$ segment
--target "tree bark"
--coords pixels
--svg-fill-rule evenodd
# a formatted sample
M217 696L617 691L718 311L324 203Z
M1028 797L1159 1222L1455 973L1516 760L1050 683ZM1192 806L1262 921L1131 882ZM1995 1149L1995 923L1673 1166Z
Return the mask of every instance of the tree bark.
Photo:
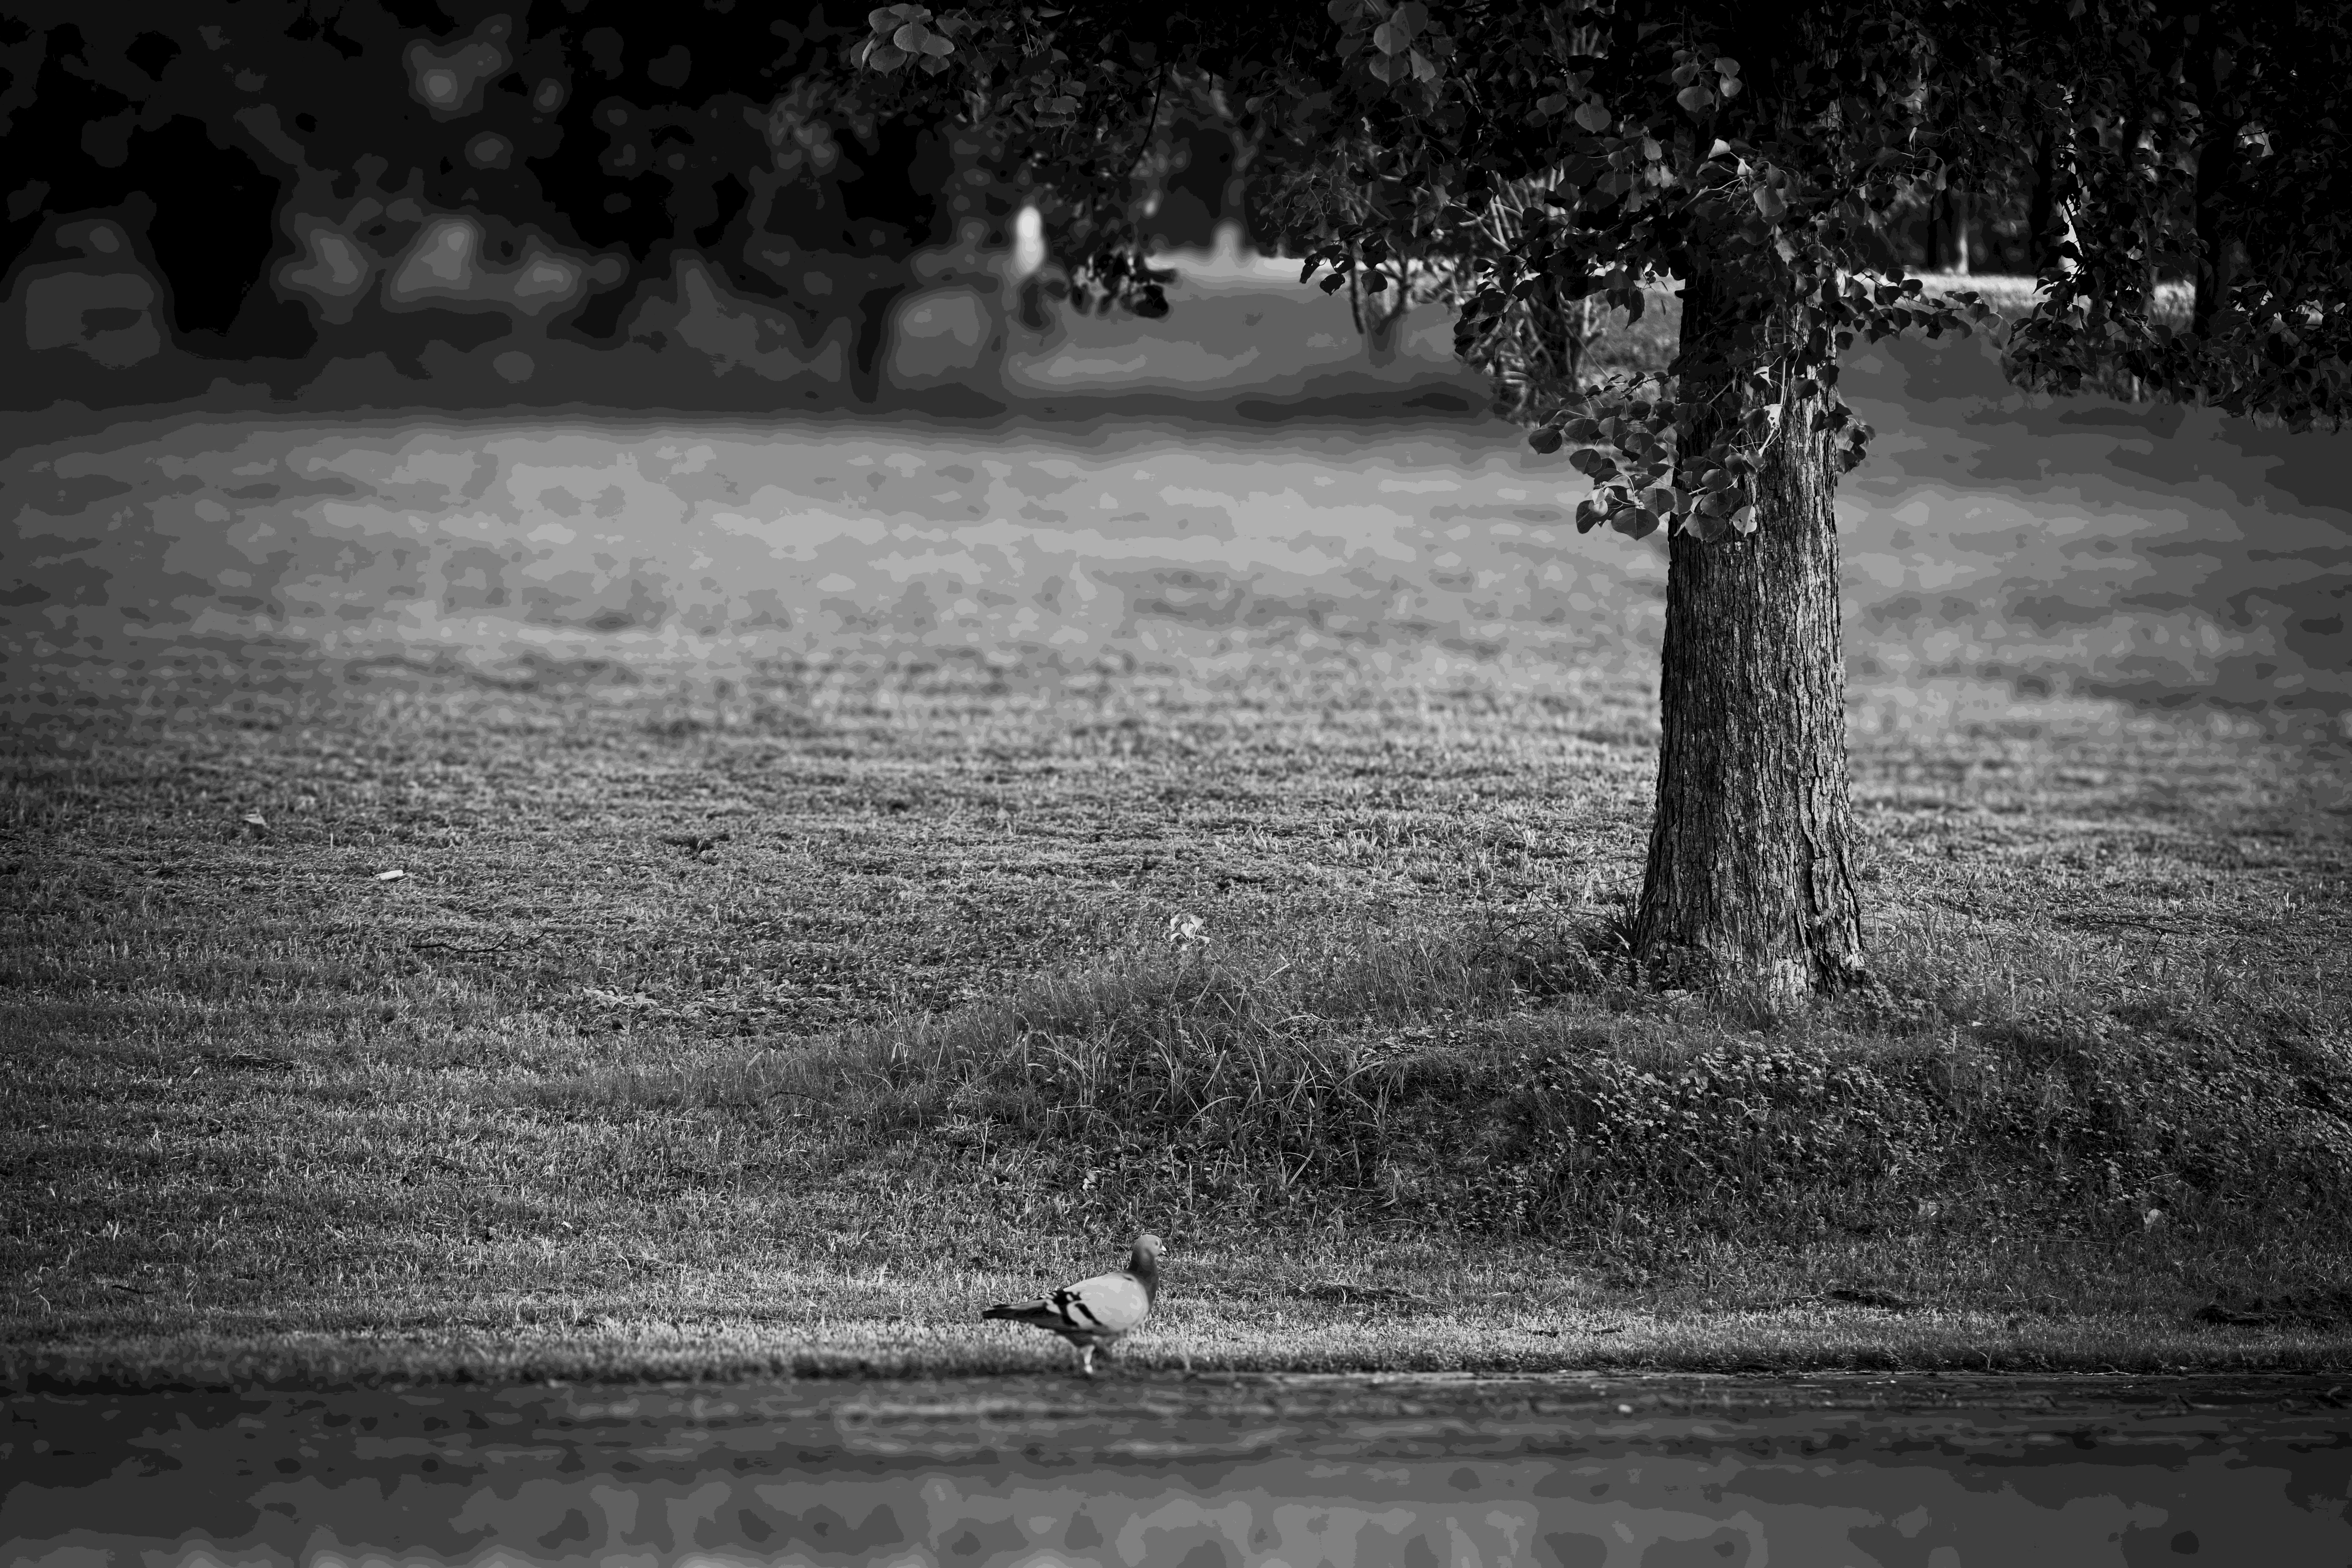
M1860 900L1852 869L1852 814L1847 771L1839 568L1832 509L1837 464L1817 403L1787 402L1754 482L1758 529L1707 544L1686 533L1672 540L1661 689L1662 739L1654 822L1633 941L1635 958L1660 978L1701 984L1757 983L1781 998L1843 988L1863 979ZM1682 331L1685 399L1707 405L1677 437L1685 451L1703 449L1744 412L1722 349L1733 304L1716 279L1703 273L1685 281Z

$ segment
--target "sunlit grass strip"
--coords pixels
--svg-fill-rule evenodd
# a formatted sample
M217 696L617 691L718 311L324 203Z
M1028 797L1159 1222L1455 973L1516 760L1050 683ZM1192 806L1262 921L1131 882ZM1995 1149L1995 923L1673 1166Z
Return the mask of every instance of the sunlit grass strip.
M1981 1373L2352 1373L2352 1340L2343 1334L2185 1329L2134 1317L2097 1315L2016 1330L1993 1314L1945 1313L1903 1321L1861 1310L1850 1316L1792 1310L1776 1314L1710 1313L1559 1327L1456 1318L1321 1322L1299 1314L1244 1313L1195 1328L1181 1314L1129 1340L1104 1374L1145 1379L1237 1373L1464 1373L1498 1374L1661 1372L1774 1374L1894 1370ZM625 1319L591 1331L459 1330L383 1334L276 1327L240 1334L234 1327L119 1336L104 1345L11 1358L7 1381L17 1389L402 1383L581 1381L637 1383L841 1376L928 1378L1000 1374L1069 1376L1067 1358L984 1325L821 1317L784 1325L752 1316L690 1320Z

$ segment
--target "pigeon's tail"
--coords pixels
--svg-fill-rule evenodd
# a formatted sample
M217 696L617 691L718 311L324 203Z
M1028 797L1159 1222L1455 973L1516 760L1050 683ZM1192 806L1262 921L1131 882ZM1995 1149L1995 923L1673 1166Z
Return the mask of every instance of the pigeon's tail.
M1029 1302L1014 1304L1000 1303L986 1308L982 1314L982 1320L1007 1320L1018 1321L1050 1321L1059 1323L1061 1315L1054 1311L1048 1300L1040 1299Z

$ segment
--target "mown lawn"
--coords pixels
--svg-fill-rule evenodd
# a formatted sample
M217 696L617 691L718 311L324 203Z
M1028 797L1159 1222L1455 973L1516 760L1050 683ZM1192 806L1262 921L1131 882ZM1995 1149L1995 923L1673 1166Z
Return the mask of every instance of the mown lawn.
M1067 1364L1055 1341L976 1319L980 1306L1112 1264L1143 1226L1169 1239L1162 1311L1128 1350L1135 1368L2352 1368L2352 1035L2347 1015L2345 747L2285 743L2221 721L1937 689L1855 693L1853 759L1880 990L1799 1016L1639 986L1614 945L1641 868L1654 752L1654 689L1588 671L1404 683L1366 659L1308 669L1265 660L1231 678L848 661L688 689L585 666L502 687L451 672L381 670L290 698L223 692L130 710L38 711L6 732L0 880L0 1036L15 1083L0 1139L6 1379L947 1373ZM1176 915L1197 915L1206 945L1169 941Z

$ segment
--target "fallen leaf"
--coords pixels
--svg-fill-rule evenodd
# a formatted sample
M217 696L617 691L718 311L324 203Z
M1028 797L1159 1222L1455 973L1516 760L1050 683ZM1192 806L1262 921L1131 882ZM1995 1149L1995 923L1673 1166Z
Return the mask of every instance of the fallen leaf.
M246 814L241 820L245 823L258 827L267 826L266 818L258 814Z
M404 869L393 868L376 874L374 879L380 881L388 881L404 879L408 875Z

